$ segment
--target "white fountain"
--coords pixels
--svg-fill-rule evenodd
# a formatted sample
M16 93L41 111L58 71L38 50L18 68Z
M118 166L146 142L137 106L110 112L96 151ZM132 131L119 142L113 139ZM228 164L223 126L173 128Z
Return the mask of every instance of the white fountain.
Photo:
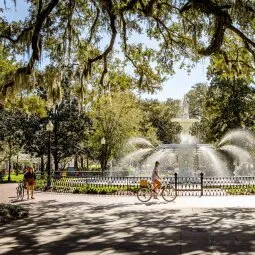
M172 121L180 123L182 127L182 131L180 135L181 144L163 144L154 148L150 142L144 138L135 138L128 141L128 144L136 149L123 157L111 171L112 175L119 173L124 169L124 175L137 176L150 176L156 160L160 162L160 170L161 176L168 176L176 173L180 176L197 176L202 172L208 177L218 177L248 175L254 175L255 162L254 158L250 152L255 146L255 138L252 133L246 130L233 130L225 135L216 147L209 144L200 144L196 137L190 135L189 130L192 124L199 121L198 119L189 119L189 105L185 96L181 106L181 113L178 118L172 119Z

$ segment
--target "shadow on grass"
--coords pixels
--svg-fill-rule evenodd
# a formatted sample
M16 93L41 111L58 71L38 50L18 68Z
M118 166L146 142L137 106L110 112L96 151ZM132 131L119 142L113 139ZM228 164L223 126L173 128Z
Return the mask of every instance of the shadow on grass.
M184 210L175 210L168 206L160 209L152 203L148 207L140 204L125 205L115 204L105 205L97 205L84 202L78 202L58 203L53 200L22 204L31 208L29 217L4 226L0 228L0 252L5 255L16 254L73 254L127 254L165 254L169 255L182 254L212 254L216 252L227 254L253 254L254 226L255 216L254 209L210 209Z

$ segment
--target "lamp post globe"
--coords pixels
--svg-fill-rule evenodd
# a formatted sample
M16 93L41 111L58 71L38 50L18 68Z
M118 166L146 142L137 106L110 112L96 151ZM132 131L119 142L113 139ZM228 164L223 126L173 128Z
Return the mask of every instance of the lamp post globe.
M49 132L52 132L54 128L54 126L50 120L49 121L46 126L46 130Z
M104 137L101 139L101 145L105 145L106 143L106 141Z

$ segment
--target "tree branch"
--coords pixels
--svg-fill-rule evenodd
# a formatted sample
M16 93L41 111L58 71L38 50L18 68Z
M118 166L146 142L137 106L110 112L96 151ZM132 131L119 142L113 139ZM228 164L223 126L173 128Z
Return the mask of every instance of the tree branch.
M4 34L0 34L0 38L2 38L6 39L15 44L16 43L18 43L24 35L26 33L30 31L34 28L34 26L30 26L30 27L25 28L17 37L16 39L12 38L10 35Z
M255 42L254 42L245 35L238 29L231 24L230 25L229 23L228 28L236 34L241 38L244 39L242 40L248 43L254 47L255 47Z
M108 72L107 65L105 62L107 59L108 54L112 51L116 37L117 33L117 31L115 23L117 17L116 16L114 12L113 6L111 0L106 0L106 2L104 2L106 9L107 12L110 19L110 26L112 33L109 45L108 46L102 54L100 54L93 58L89 58L88 61L87 66L84 70L83 73L85 76L86 78L91 72L92 64L95 62L103 59L104 60L104 69L101 76L100 83L102 86L105 74Z
M247 41L243 41L246 48L252 55L253 56L253 60L255 63L255 54L254 50L252 50L248 42Z
M41 11L40 15L38 16L36 21L32 38L32 48L33 52L28 65L27 68L27 74L31 74L32 70L34 66L35 61L38 61L40 58L40 40L41 40L40 36L40 32L42 28L44 22L53 9L56 7L59 1L60 0L51 0L51 1L45 9Z
M97 25L100 13L100 8L99 10L98 6L96 6L96 16L94 21L90 30L90 35L88 39L88 43L91 43L92 39L95 29L96 25Z
M51 0L51 1L45 9L41 11L39 16L37 16L36 22L34 26L33 34L31 43L32 45L32 51L33 49L32 55L30 58L29 62L26 67L18 68L12 80L2 86L1 91L2 95L5 96L7 95L7 90L15 85L15 78L19 77L19 76L24 74L29 75L31 74L34 67L35 61L38 61L40 57L40 42L41 44L40 32L42 28L43 24L45 20L51 12L57 5L59 2L59 0Z
M203 49L201 49L197 52L200 54L205 55L203 56L208 56L220 50L221 46L223 42L225 32L226 28L225 21L222 17L217 17L215 23L214 33L212 37L211 41L208 47Z
M120 8L120 12L122 13L129 10L133 9L133 8L138 1L139 3L139 0L130 0L124 7Z

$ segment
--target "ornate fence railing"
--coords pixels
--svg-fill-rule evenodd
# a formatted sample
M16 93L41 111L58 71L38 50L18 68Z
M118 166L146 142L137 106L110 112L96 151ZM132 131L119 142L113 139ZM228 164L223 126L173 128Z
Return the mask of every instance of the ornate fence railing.
M206 179L202 173L197 177L180 177L176 175L162 178L163 184L171 184L178 196L216 196L239 195L248 195L255 194L255 177L206 177ZM60 177L52 180L52 191L57 192L61 192L91 194L100 194L123 195L135 195L140 186L140 180L145 179L150 181L150 177L108 177L92 176L90 177L75 176L71 177ZM47 183L42 181L37 185L42 187Z

